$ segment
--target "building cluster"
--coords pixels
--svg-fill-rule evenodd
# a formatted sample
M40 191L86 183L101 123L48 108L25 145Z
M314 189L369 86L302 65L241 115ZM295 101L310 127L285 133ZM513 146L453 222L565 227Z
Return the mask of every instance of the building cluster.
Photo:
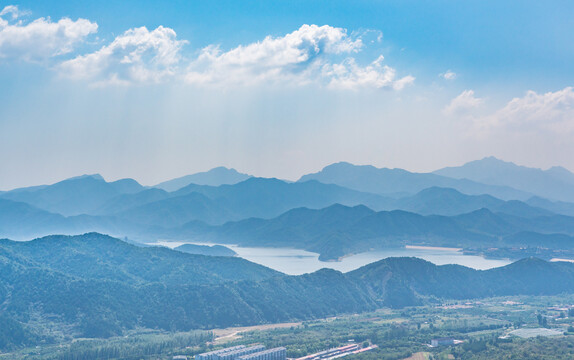
M247 355L242 356L238 359L240 360L286 360L286 349L283 347L279 347L277 348L269 349Z
M431 347L446 346L455 345L455 339L451 337L445 337L441 338L433 339L431 341Z
M196 355L194 360L286 360L286 350L284 347L280 347L271 349L267 349L262 345L249 346L241 345L239 346L231 347L213 351Z
M358 344L351 344L349 345L343 346L336 348L334 348L320 352L296 359L297 360L326 360L340 358L348 355L353 354L369 351L376 348L376 345L371 346L361 349Z

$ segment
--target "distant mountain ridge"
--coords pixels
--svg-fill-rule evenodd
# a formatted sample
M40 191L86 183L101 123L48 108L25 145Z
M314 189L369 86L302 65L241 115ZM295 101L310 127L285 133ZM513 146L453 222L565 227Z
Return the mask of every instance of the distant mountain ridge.
M542 208L555 213L571 216L574 216L574 203L556 201L552 201L542 198L538 197L534 197L527 200L526 203L532 206Z
M144 190L144 187L132 179L123 179L112 182L107 182L99 175L84 175L59 182L52 185L18 189L0 194L0 198L26 203L50 212L58 213L65 216L70 216L83 214L87 214L101 206L107 201L121 194L132 194Z
M401 198L394 201L392 205L392 209L398 209L417 213L423 215L439 215L452 216L467 213L484 208L486 208L494 212L500 212L512 215L527 217L531 217L547 215L551 215L553 212L544 208L537 207L521 201L515 200L504 201L487 194L481 195L466 195L454 189L450 188L431 187L423 190L412 196ZM557 207L556 210L562 210Z
M124 218L136 223L143 223L165 227L176 227L193 220L197 220L210 224L222 224L228 221L240 220L252 217L271 218L297 207L321 208L338 203L352 206L362 204L376 208L385 207L389 200L379 195L364 193L334 185L311 181L303 183L288 183L277 179L259 178L253 177L240 183L215 187L191 184L171 194L165 199L135 207L114 215Z
M191 223L203 229L210 228L206 225L222 225L229 221L239 221L250 218L272 219L296 208L322 209L337 204L348 206L364 205L376 211L402 210L423 215L454 216L486 208L492 212L517 217L513 221L524 227L525 232L533 230L527 219L545 216L553 218L554 212L518 201L504 201L488 195L465 195L453 189L435 187L426 189L412 196L396 199L353 190L332 184L324 184L313 180L305 182L287 183L278 179L250 178L241 183L216 187L191 184L175 192L169 193L160 189L144 189L135 193L123 193L112 197L92 211L94 215L64 216L23 203L0 199L0 235L22 239L58 233L77 234L92 231L108 233L117 236L153 240L166 234L177 237L183 236L191 229L186 224ZM568 210L567 206L550 202L538 201L546 207ZM98 181L98 186L109 187L110 183L88 178L73 181ZM41 188L43 192L50 191L51 187ZM71 199L73 193L65 195Z
M178 190L191 184L215 186L226 185L232 185L246 180L253 176L246 174L240 173L234 169L223 167L217 167L207 171L193 174L166 181L158 184L152 187L162 189L169 192Z
M456 179L431 173L415 173L400 169L377 168L370 165L355 165L344 162L340 162L325 167L319 172L302 176L298 181L303 182L311 180L316 180L328 184L335 184L359 191L388 196L402 197L412 195L430 187L452 188L469 195L477 195L488 194L504 200L526 200L533 195L507 186L487 185L465 179Z
M175 191L170 192L157 188L145 188L130 178L107 183L99 174L75 177L50 185L43 185L0 193L0 236L24 239L57 233L66 234L78 234L94 231L141 241L152 241L166 234L180 238L189 232L210 229L232 221L236 223L251 218L272 220L296 208L323 209L339 204L349 207L363 205L376 212L400 210L425 216L435 215L454 217L487 208L499 220L512 225L513 232L528 231L543 234L553 233L570 235L569 218L560 215L574 216L574 203L547 200L507 186L489 185L465 179L455 179L435 174L418 174L399 169L380 169L370 166L356 166L345 162L328 166L319 173L306 175L297 182L291 183L276 179L251 177L226 168L216 168L209 172L196 174L205 181L213 181L224 177L247 178L234 184L214 186L191 183ZM554 168L551 172L520 167L494 159L485 159L467 166L475 167L479 164L495 164L489 167L524 171L545 177L560 178L563 184L570 178L568 170ZM345 244L354 242L349 233L323 234L321 249L334 247L329 244ZM501 237L476 227L475 232ZM283 233L293 233L294 229L282 228ZM393 196L385 196L380 194L389 192ZM337 217L340 223L347 221Z
M245 219L251 217L275 217L288 210L299 207L321 208L338 203L352 206L360 204L366 204L377 209L388 206L388 199L378 195L363 193L333 185L324 184L314 181L303 183L288 183L275 179L251 178L238 184L215 187L192 184L171 194L160 189L144 189L139 192L122 194L100 198L87 215L66 216L31 205L25 202L45 204L33 197L34 192L29 193L19 202L7 200L0 204L4 210L0 212L0 224L5 223L4 227L0 226L0 236L13 237L21 239L58 233L69 234L77 234L92 231L104 232L117 236L135 238L145 237L160 230L180 226L191 221L199 221L211 224L222 224L228 221ZM64 196L77 211L85 205L74 201L76 190L69 190ZM109 183L93 179L73 180L73 182L97 182L98 187L110 188ZM40 190L53 192L51 186ZM33 211L35 217L30 217Z
M485 208L465 214L453 216L422 215L399 210L377 212L364 206L347 207L339 204L318 210L300 208L291 210L273 219L264 219L252 218L236 222L229 222L220 226L209 226L196 222L189 223L178 229L172 229L162 234L163 238L192 238L219 243L230 243L255 247L291 247L320 253L319 259L327 261L336 260L346 255L359 253L375 249L395 248L410 245L443 246L460 248L473 247L485 248L523 245L531 247L557 248L556 242L544 234L565 234L567 240L559 242L560 246L570 250L574 249L574 242L569 243L567 239L574 234L574 218L552 214L527 218L501 213L496 214ZM526 232L534 233L522 242L517 234Z
M458 167L448 167L432 172L435 174L450 177L456 179L467 179L487 184L502 186L509 186L519 190L554 200L574 202L574 174L562 167L553 167L547 170L536 169L517 165L511 162L506 162L493 157L488 157L481 160L472 161Z

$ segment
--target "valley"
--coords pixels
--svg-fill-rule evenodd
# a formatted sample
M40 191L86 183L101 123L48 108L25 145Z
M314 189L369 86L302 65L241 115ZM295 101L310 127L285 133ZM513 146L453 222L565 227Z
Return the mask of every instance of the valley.
M0 4L0 360L574 360L574 65L574 1L520 1L266 0L120 1L22 0Z
M89 175L69 179L52 185L12 190L0 194L0 236L17 240L24 240L52 234L78 234L98 232L138 242L154 242L160 239L190 243L230 244L250 248L289 248L318 253L320 261L336 261L355 254L401 248L407 245L463 248L465 254L515 260L532 255L549 260L555 258L574 258L574 204L540 197L544 192L524 194L517 190L513 192L508 181L502 185L473 183L471 188L455 185L462 181L441 175L412 173L398 169L383 169L340 163L326 167L322 172L305 176L295 183L274 179L257 178L220 168L204 173L213 182L198 184L179 182L182 187L169 192L160 188L144 187L131 178L108 183L101 176ZM498 169L521 176L523 172L536 174L538 184L543 178L551 187L557 175L488 158L467 166ZM573 174L560 172L561 182L571 184ZM507 191L500 193L500 185ZM491 179L493 184L503 184Z
M0 355L0 358L43 360L51 359L66 360L93 358L118 356L124 359L171 359L175 356L184 356L191 359L195 354L237 345L263 344L269 348L279 346L287 347L287 358L297 358L346 344L351 340L361 346L375 343L380 345L371 352L348 356L349 359L382 359L386 360L441 359L457 358L477 360L500 356L545 359L568 359L574 342L574 332L570 332L572 296L517 296L486 298L479 301L463 300L396 310L384 309L358 314L349 314L295 323L283 323L249 327L218 329L210 331L175 332L148 331L130 332L126 336L110 338L104 341L83 339L55 346L47 344ZM543 333L549 329L560 334L548 337L523 338L511 335L517 330ZM429 347L433 339L446 338L459 340L457 345ZM547 328L539 326L538 313L547 319Z
M364 321L370 332L368 336L347 332L346 336L379 348L347 357L404 359L415 353L427 353L423 339L453 334L445 330L460 314L436 324L411 319L420 312L431 319L438 304L446 304L442 311L466 309L494 297L568 297L574 286L574 221L568 203L545 200L504 185L481 185L425 175L337 164L316 176L326 183L311 179L293 183L280 180L241 176L230 170L229 181L218 184L214 176L201 175L212 184L169 183L165 189L145 187L132 180L109 182L98 176L80 176L51 185L0 192L0 232L8 239L0 240L0 323L6 331L0 333L0 352L33 355L40 359L74 359L110 351L129 359L128 353L168 356L179 348L189 355L213 346L254 342L273 348L287 345L288 356L297 357L342 345L345 341L325 335L303 351L304 338L278 341L275 337L252 338L253 334L295 335L319 319L385 319L389 311L397 319ZM494 319L508 319L470 326L483 337L476 338L465 332L456 335L486 351L499 342L496 337L523 326L494 311ZM332 174L339 166L356 176L349 182ZM393 335L373 335L375 323L402 338L397 344ZM389 176L387 192L369 186ZM57 346L69 346L69 352L53 353ZM459 356L468 345L462 345L451 350ZM427 356L442 356L438 348ZM227 172L219 167L216 172L219 177ZM29 350L39 346L47 352ZM134 337L128 344L121 337ZM492 191L478 196L474 191ZM440 188L447 183L457 188ZM322 320L321 324L340 320Z
M512 261L506 258L484 258L481 254L475 255L468 254L466 250L445 250L429 247L411 246L407 245L403 248L389 248L381 250L372 250L361 253L348 255L337 261L320 261L318 253L289 248L249 247L225 244L240 257L247 260L273 269L291 275L300 275L313 272L325 268L329 268L343 272L347 272L368 264L374 262L391 257L415 257L423 259L438 265L456 264L476 269L483 270L510 264ZM151 246L156 245L177 249L184 242L178 241L159 241L159 242L146 244Z

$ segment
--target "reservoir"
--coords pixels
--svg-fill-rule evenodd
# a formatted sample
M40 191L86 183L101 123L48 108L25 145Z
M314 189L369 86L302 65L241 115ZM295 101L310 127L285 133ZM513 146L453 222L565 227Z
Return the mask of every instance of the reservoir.
M351 271L368 264L389 257L415 257L423 259L438 265L455 264L466 266L474 269L483 270L508 265L512 261L505 259L487 259L480 256L466 255L456 249L445 248L413 247L391 249L366 252L345 257L339 262L323 262L318 260L319 254L297 249L281 248L240 247L236 245L220 244L234 250L238 256L250 261L290 275L299 275L316 271L322 268L329 268L344 272ZM159 241L150 245L158 245L173 248L186 243L201 245L216 245L212 243L205 243L174 241Z

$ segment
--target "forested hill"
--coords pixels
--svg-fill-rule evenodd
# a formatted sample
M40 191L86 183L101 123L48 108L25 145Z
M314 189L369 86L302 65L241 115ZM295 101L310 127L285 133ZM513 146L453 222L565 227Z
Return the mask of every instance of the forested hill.
M30 267L45 268L78 278L87 279L120 281L124 283L137 285L153 282L160 282L167 285L174 284L180 285L217 284L231 281L246 280L261 280L275 276L284 276L276 271L240 258L223 257L215 258L210 256L194 255L168 249L164 247L139 247L109 236L96 233L89 233L81 236L69 236L53 235L27 242L0 240L0 248L6 252L4 256L9 256L20 261Z
M438 266L417 258L399 258L382 260L346 274L326 269L300 276L288 276L238 258L210 257L187 254L163 248L139 248L104 235L87 234L73 237L53 236L25 243L18 243L6 240L0 241L0 329L12 329L0 332L0 346L4 349L45 341L54 341L56 336L102 337L119 334L135 327L181 330L309 319L344 313L359 312L385 306L400 307L421 304L431 298L476 298L501 295L569 293L574 291L574 264L550 263L537 259L525 259L505 267L486 271L478 271L456 265Z
M404 300L410 298L415 300L414 304L428 296L446 299L465 299L511 295L545 295L574 292L574 264L563 262L549 262L536 258L525 258L506 266L487 270L476 270L458 265L446 265L438 266L418 258L389 258L364 266L345 275L355 282L361 282L367 286L372 293L384 295L388 306L399 307L407 305ZM404 299L395 295L397 291L402 291L404 295L408 295Z
M491 247L540 247L552 249L570 250L574 249L574 244L571 240L574 233L574 217L553 214L528 217L521 217L504 213L494 213L487 209L481 209L465 214L454 216L422 215L400 210L376 212L364 206L349 207L337 204L326 208L317 210L304 208L293 209L273 219L261 219L253 218L235 222L229 222L221 226L208 226L199 222L191 222L166 234L166 238L194 238L217 243L231 243L245 246L282 247L293 247L315 252L320 254L320 260L336 260L346 255L377 249L410 245L442 246L467 248L472 247L486 248Z

